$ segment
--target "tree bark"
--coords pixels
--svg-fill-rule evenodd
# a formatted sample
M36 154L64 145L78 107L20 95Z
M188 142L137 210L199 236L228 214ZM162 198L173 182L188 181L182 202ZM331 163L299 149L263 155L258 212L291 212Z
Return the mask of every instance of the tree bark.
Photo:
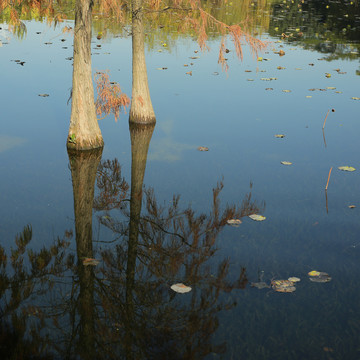
M130 123L149 124L156 122L155 114L153 108L150 96L145 58L144 39L143 9L142 6L143 0L132 0L132 100L130 110L129 119Z
M69 132L67 140L67 146L69 149L86 150L103 147L103 140L96 115L94 100L94 93L91 64L91 33L93 0L76 0L75 13L74 50L73 76L71 118Z

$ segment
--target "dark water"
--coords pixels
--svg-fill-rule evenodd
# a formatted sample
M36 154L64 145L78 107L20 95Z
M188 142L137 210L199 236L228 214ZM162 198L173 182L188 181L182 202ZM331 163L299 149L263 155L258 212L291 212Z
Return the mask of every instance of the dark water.
M8 32L6 24L1 25L1 106L2 130L0 134L1 242L1 323L0 350L5 358L18 359L27 358L242 359L360 359L359 262L360 250L359 105L359 6L348 2L305 2L300 15L298 4L274 2L268 13L269 25L260 31L262 39L269 42L267 50L259 55L264 59L257 62L245 45L243 61L239 61L232 50L228 55L229 70L224 74L217 62L219 39L209 39L210 52L201 53L192 37L183 36L163 47L170 34L157 33L146 53L150 90L157 120L150 142L143 184L135 184L145 169L133 158L127 114L122 114L118 123L110 116L99 122L105 143L102 153L83 158L66 154L66 143L71 107L67 104L72 83L72 36L37 21L26 21L27 34L22 40ZM92 66L94 71L109 69L112 80L119 82L123 91L131 93L131 38L110 36L96 40L94 31ZM121 175L134 192L133 197L119 180L110 182L125 191L125 201L104 203L112 193L101 188L102 175L114 173L114 165L96 170L98 163L118 159ZM50 253L33 257L24 251L24 267L15 259L16 239L28 223L32 229L28 248L38 252L44 246ZM294 293L280 293L271 288L257 289L252 282L286 279L291 276L300 277ZM240 227L226 226L226 214L222 217L227 204L242 210ZM313 270L325 272L332 277L328 283L311 282L307 273ZM169 286L180 282L193 287L189 294L175 294ZM213 190L219 182L223 183L219 207L213 205ZM95 267L82 265L83 257L97 258L101 262ZM266 221L256 222L245 216L253 212L266 216ZM133 131L133 150L140 149L142 141ZM141 213L139 218L139 187L144 189ZM355 172L339 171L338 166L355 166ZM59 237L70 243L57 244L61 251L51 247ZM173 202L173 194L181 195L177 207ZM196 151L198 146L208 146L209 152ZM74 209L75 204L85 204L76 215ZM325 187L331 166L332 170L327 193ZM95 203L91 197L91 188L95 188ZM274 134L285 134L284 139L275 138ZM282 165L280 161L291 161L291 166ZM87 216L92 207L92 224ZM329 110L324 133L322 126ZM23 66L13 60L25 61Z

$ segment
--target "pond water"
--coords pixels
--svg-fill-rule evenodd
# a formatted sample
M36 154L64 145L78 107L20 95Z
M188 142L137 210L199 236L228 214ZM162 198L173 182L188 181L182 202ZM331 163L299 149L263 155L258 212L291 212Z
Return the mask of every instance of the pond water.
M76 161L66 151L71 105L68 101L72 84L72 34L61 33L61 26L73 26L72 19L56 29L36 20L25 20L27 31L23 39L13 35L5 22L0 24L1 56L1 108L2 128L0 135L1 207L0 244L8 256L6 267L1 251L1 352L8 358L258 359L360 359L360 267L360 162L360 110L360 10L357 3L305 2L302 17L292 16L295 4L273 1L265 13L269 20L267 27L259 26L259 37L268 43L267 49L255 58L245 44L243 61L237 58L229 40L228 71L224 73L217 61L220 39L214 35L208 42L210 50L202 53L193 37L185 35L169 42L170 35L158 30L146 51L149 86L157 121L149 146L143 185L145 190L141 215L93 206L92 232L81 235L93 242L88 256L101 260L96 267L84 267L80 258L77 266L64 259L79 258L79 230L75 226L74 202L86 200L92 208L91 185L75 194ZM15 240L27 224L32 226L32 239L28 247L38 251L43 247L49 249L58 237L67 239L69 244L62 262L67 264L63 273L49 276L55 283L47 291L37 292L44 285L35 271L33 284L21 271L11 269L11 250L16 248ZM92 71L108 70L112 81L118 82L124 92L131 95L131 37L110 35L98 40L93 32ZM117 123L111 116L99 121L105 144L100 162L117 159L125 181L135 189L128 115L123 113ZM217 222L213 204L213 190L220 181L223 185L218 209L221 214L228 205L240 206L251 191L250 205L267 219L257 222L244 215L238 228ZM281 293L270 287L270 282L296 276L301 279L293 293ZM307 273L313 270L329 273L329 282L313 282ZM96 173L95 198L99 202L105 195L100 185L103 168ZM176 294L169 287L175 283L183 283L193 288L188 294ZM153 189L154 203L165 211L154 210L146 189ZM180 195L178 210L173 207L173 194ZM353 166L354 172L339 171L339 166ZM267 287L260 289L252 284L265 281ZM194 218L184 211L189 205L195 213ZM210 151L197 151L198 146L206 146ZM136 263L132 276L128 263ZM133 241L134 227L140 240ZM330 167L332 172L325 192ZM185 246L191 239L193 246Z

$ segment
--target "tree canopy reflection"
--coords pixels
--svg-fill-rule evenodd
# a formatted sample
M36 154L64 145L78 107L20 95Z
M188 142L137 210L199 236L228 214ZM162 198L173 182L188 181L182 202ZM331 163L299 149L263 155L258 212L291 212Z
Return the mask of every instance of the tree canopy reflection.
M216 239L226 223L227 219L245 216L260 209L251 198L251 192L245 196L242 204L227 206L221 211L220 194L224 184L220 181L213 190L211 211L207 213L197 214L190 206L182 210L178 196L174 196L169 205L159 206L153 189L142 190L147 151L146 138L150 139L153 128L132 129L133 151L133 163L131 188L121 173L121 167L117 159L100 162L101 152L69 153L74 192L76 251L70 250L68 238L73 234L68 232L51 246L36 252L28 250L31 237L31 227L26 227L21 235L15 240L16 249L11 251L11 268L6 267L7 256L5 250L1 248L1 315L3 343L16 332L17 342L9 344L15 352L10 354L20 354L21 349L35 356L51 358L123 358L132 359L166 358L170 352L173 358L201 358L212 352L219 353L225 351L225 344L218 344L214 337L218 324L218 313L235 305L224 293L243 288L247 285L246 268L239 268L237 278L229 277L229 259L221 259L216 266L214 256L218 250ZM97 252L93 247L92 216L93 207L103 226L110 230L116 240ZM185 295L177 294L170 289L170 285L180 281L192 286L192 292ZM97 267L83 265L83 258L95 257L101 261ZM93 201L95 176L97 197Z

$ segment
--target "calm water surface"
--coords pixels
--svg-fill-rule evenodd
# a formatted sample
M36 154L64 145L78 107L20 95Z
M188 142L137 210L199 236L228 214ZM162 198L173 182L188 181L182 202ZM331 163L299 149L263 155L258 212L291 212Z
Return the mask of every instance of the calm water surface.
M284 31L275 11L272 27L262 33L261 38L270 43L258 62L246 47L243 61L238 60L232 50L228 55L229 70L225 74L217 63L219 40L209 40L211 51L201 53L195 41L185 36L166 48L160 33L146 53L150 90L157 120L148 151L143 188L153 188L157 203L165 209L164 215L150 214L143 203L142 214L159 220L160 224L148 237L154 241L162 236L165 244L171 244L172 236L161 229L179 230L161 221L170 207L174 194L180 194L179 213L189 205L197 214L205 213L212 219L212 189L223 180L220 209L224 211L226 204L239 206L249 192L267 220L257 223L244 215L240 227L222 226L220 230L204 226L205 234L214 234L216 252L208 254L203 246L197 253L187 252L170 266L175 256L160 252L153 258L151 247L139 249L138 270L133 281L125 269L129 229L122 232L114 225L118 210L93 211L93 257L103 261L92 271L97 286L109 295L105 302L101 292L87 298L82 286L86 279L80 270L70 271L53 290L41 295L34 294L13 305L13 312L27 308L26 324L22 329L6 311L12 292L1 285L2 352L10 358L16 358L8 348L24 348L28 358L48 354L49 358L82 358L99 357L159 359L213 358L230 359L360 359L360 298L359 281L360 234L359 115L359 39L338 39L336 51L321 52L322 47L304 39L291 41L276 34ZM9 255L17 236L28 223L33 227L30 248L50 247L67 230L73 232L67 252L76 255L74 200L71 167L65 144L70 116L69 98L72 76L72 37L37 21L26 21L27 33L23 39L16 38L1 24L1 109L2 129L0 133L1 245ZM109 36L100 41L94 36L93 71L109 69L112 80L119 82L123 91L131 93L131 38ZM111 116L99 122L105 143L101 161L117 159L126 182L131 183L131 146L127 114L123 114L117 123ZM286 279L292 275L301 279L293 293L279 293L270 288L259 289L251 286L252 282ZM311 282L307 273L312 270L327 272L332 278L328 283ZM189 294L174 294L168 287L182 281L193 288ZM37 315L40 310L47 314L37 337L30 330L31 324L40 322ZM118 251L118 262L112 263L101 253L108 247L114 255ZM217 268L226 259L227 287L219 279L223 273ZM7 336L11 331L20 333L18 340L6 347ZM86 303L94 316L85 317L77 303ZM339 171L338 166L355 166L356 172ZM348 56L334 56L343 43ZM79 350L89 342L94 353ZM95 196L102 195L98 179L95 185ZM327 194L324 190L331 166L332 171ZM208 146L209 152L196 151L198 146ZM137 294L130 302L124 291ZM120 218L124 225L131 220L122 214ZM141 224L140 236L150 229ZM324 133L322 127L327 111L328 115ZM242 282L235 284L243 268ZM291 161L291 166L283 166L280 161ZM275 138L274 134L285 134L284 139ZM23 67L13 60L25 61ZM286 56L276 54L281 48ZM360 14L357 6L352 15ZM117 307L122 309L119 314L113 311ZM338 33L335 27L329 37Z

